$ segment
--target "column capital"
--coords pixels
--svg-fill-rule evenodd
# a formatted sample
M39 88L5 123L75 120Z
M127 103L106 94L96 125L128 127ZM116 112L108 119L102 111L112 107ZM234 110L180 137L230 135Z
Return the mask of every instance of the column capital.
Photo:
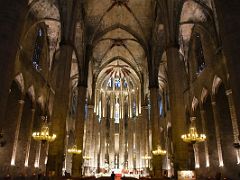
M148 105L143 105L145 106L141 106L142 109L148 109Z
M211 98L211 104L216 104L216 99L215 95L212 95Z
M19 104L24 104L25 102L25 101L21 99L19 100L18 101Z
M95 105L89 104L87 105L88 109L93 109L95 107L93 106Z
M227 91L225 92L228 97L231 93L232 95L232 89L227 89L229 90L225 90Z
M216 102L214 101L211 102L212 105L216 105Z

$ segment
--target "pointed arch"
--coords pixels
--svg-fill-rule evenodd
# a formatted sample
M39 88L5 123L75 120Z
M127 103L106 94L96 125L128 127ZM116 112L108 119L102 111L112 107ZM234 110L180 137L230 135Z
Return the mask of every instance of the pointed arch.
M191 107L193 112L196 110L199 103L198 99L194 96L192 102Z
M27 92L29 95L33 103L34 103L36 98L35 97L35 89L33 85L32 85L28 88Z
M222 79L216 75L215 75L213 80L212 87L212 94L215 95L216 95L217 92L219 87L222 83Z
M206 100L209 93L207 89L204 87L203 88L201 92L201 102L202 104L205 103Z
M25 87L24 82L25 84L24 79L22 73L19 73L19 74L15 76L14 80L17 84L21 92L23 93L25 89Z

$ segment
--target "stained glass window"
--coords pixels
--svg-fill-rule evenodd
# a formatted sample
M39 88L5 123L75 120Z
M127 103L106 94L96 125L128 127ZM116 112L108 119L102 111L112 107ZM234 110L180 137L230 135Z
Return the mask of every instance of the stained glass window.
M115 123L119 123L119 103L116 103L115 106Z
M205 63L205 59L204 57L203 50L201 40L200 34L196 34L195 39L196 37L195 42L196 40L195 45L195 50L197 65L197 73L198 73L202 72L206 65Z
M121 84L120 81L121 83L120 79L115 79L115 86L116 88L120 88Z
M37 71L40 71L41 70L40 63L41 54L43 46L44 40L44 32L42 28L39 28L37 32L37 36L35 41L35 45L32 59L32 63L34 67Z

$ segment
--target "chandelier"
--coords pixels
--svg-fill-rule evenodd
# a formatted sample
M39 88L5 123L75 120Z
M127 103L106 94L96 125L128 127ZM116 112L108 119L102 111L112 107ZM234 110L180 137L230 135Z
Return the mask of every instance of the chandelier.
M161 155L165 155L166 154L166 150L162 150L161 148L162 147L158 145L157 148L157 149L152 151L153 155L157 155L157 156Z
M184 142L193 144L205 141L206 139L206 135L204 134L198 134L197 131L195 124L195 119L197 118L193 117L191 119L191 123L189 129L189 133L187 134L182 135L181 137Z
M90 156L86 155L82 157L84 158L82 159L89 160L92 158Z
M77 145L73 145L72 148L71 148L66 151L70 154L81 154L82 151L81 150L77 148Z
M51 142L55 140L57 136L56 135L56 134L49 135L49 128L47 124L47 117L42 117L44 118L44 122L41 128L41 131L39 132L33 132L32 136L34 140L39 141L40 141L47 142L45 141Z
M146 160L150 160L151 158L152 157L147 154L146 153L143 157L142 155L142 159Z

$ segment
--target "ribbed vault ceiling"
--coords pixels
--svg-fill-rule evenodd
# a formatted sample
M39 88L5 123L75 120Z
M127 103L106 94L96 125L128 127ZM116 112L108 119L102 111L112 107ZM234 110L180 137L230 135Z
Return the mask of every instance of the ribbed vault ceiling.
M147 68L146 64L147 48L147 42L151 37L151 30L153 23L153 17L154 1L150 0L133 1L125 0L90 0L85 3L86 18L88 31L90 37L89 41L93 42L94 47L93 50L93 64L94 68L93 70L94 76L98 78L99 80L104 78L104 76L108 77L120 70L124 72L127 71L129 72L121 74L130 77L128 78L137 79L141 82L141 72L148 72L142 70Z
M165 45L161 36L167 35L164 34L165 28L163 23L156 20L159 15L161 20L168 18L165 11L171 11L171 9L161 9L161 11L156 11L156 3L160 8L163 2L154 0L84 0L83 5L84 18L78 22L82 32L82 26L84 26L86 33L85 43L93 45L93 55L90 60L89 75L91 80L92 76L99 80L110 76L110 69L119 69L118 64L131 72L127 74L133 81L138 80L141 84L144 80L144 89L147 88L148 74L149 57L151 57L151 50L148 49L153 41L155 36L155 43L161 44L157 47L164 48ZM47 32L49 43L50 57L52 61L53 53L58 51L61 34L61 28L67 28L67 23L63 24L64 15L60 16L63 11L69 9L71 4L61 0L29 0L29 13L33 14L36 19L40 22L45 22L47 28ZM182 9L176 10L180 12L180 20L176 23L180 23L180 43L181 47L180 51L186 60L187 59L189 43L192 35L192 30L196 24L208 23L211 19L213 7L211 0L187 0L183 2ZM166 66L167 62L166 58L157 57L163 63L152 63L151 66L157 66L152 68L157 68L159 71L159 80L160 88L164 88L166 81ZM76 53L72 55L74 59L71 76L78 78L78 73L79 69L76 67L81 60ZM82 33L77 32L74 37L81 37L74 43L77 50L82 47L82 43L77 43L83 40ZM157 53L163 51L162 49L156 49ZM73 84L77 84L77 79L75 79ZM160 53L159 53L159 56L166 57ZM84 25L80 24L84 19ZM171 5L170 2L166 4Z

